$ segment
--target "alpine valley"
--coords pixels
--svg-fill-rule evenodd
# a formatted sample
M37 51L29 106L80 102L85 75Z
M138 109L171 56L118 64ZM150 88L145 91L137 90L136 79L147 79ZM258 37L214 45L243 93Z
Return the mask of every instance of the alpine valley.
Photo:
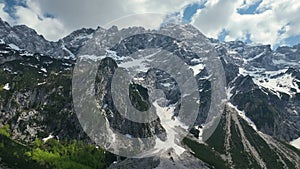
M63 169L153 169L207 169L211 168L222 169L234 168L239 169L300 169L300 45L289 47L282 47L272 50L270 45L252 45L240 41L222 42L206 37L190 25L166 25L157 30L148 30L142 27L134 27L118 29L115 25L108 29L101 28L93 29L80 29L55 42L48 41L34 30L23 25L12 26L0 19L0 161L0 169L42 169L46 168ZM96 74L94 91L99 109L105 117L107 127L125 135L129 138L134 137L144 138L149 136L160 135L150 143L140 142L141 146L151 146L161 151L153 156L142 158L129 158L116 155L105 150L122 146L122 141L113 134L101 136L109 143L106 148L95 144L81 126L74 109L72 94L72 83L73 73L78 59L87 64L101 60ZM180 87L171 75L158 69L147 69L147 63L151 61L153 55L147 53L147 49L154 49L158 52L165 50L177 55L192 70L198 86L200 106L197 119L183 140L175 140L178 128L185 129L184 119L177 116L181 103ZM142 111L154 107L159 118L150 123L137 123L124 118L115 107L112 97L111 86L114 74L118 67L140 71L129 86L130 98L133 106ZM215 131L207 141L203 142L201 138L202 129L209 111L212 106L213 77L209 72L205 61L212 57L207 50L207 44L212 47L224 70L224 96L226 100L219 123ZM149 93L156 89L162 90L166 101L163 106L151 101ZM196 54L191 51L194 46L198 47ZM171 34L176 36L172 38L163 34Z

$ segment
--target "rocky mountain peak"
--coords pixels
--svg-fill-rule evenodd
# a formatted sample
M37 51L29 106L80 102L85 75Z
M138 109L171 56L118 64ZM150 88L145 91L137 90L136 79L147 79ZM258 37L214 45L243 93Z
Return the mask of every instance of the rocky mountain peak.
M81 139L88 143L92 142L81 126L74 109L75 105L72 96L72 76L76 67L77 57L84 54L88 62L83 61L87 66L97 60L102 59L96 72L95 85L95 94L99 109L105 117L105 123L110 135L100 133L98 137L105 138L110 148L115 148L125 144L113 134L113 130L123 134L128 138L153 136L160 135L150 143L139 141L141 147L154 145L157 149L165 151L161 157L138 160L128 158L122 162L113 164L110 168L155 168L170 168L174 166L181 169L192 168L279 168L299 168L299 151L286 143L300 137L300 101L300 95L299 54L298 46L290 47L281 47L272 52L270 45L251 45L240 41L222 42L215 40L209 39L196 29L189 25L167 25L157 30L150 30L140 27L133 27L120 29L115 26L108 29L99 27L95 30L84 28L75 31L56 42L48 41L34 30L22 25L12 27L1 19L0 26L0 61L0 126L10 125L12 138L30 146L34 139L46 140L57 139L64 140ZM187 66L191 75L196 81L196 90L201 98L197 102L200 108L195 122L191 127L190 133L181 141L174 137L177 131L185 129L183 123L184 118L178 118L178 110L182 106L180 86L170 74L158 69L149 69L149 63L155 57L148 48L155 49L156 53L165 50L175 54L184 61L181 65ZM219 87L226 90L224 102L227 102L219 124L215 132L205 145L200 136L209 110L212 105L212 83L216 79L208 70L205 60L210 60L210 56L205 50L205 44L211 45L216 50L223 65L227 83ZM118 67L128 70L133 69L140 72L132 79L129 89L130 98L133 106L141 110L151 107L155 109L159 119L149 123L138 123L127 119L122 116L115 106L111 90L114 74ZM158 107L157 102L153 103L149 94L156 89L162 90L167 102ZM197 46L200 54L195 54L191 48ZM79 89L89 81L83 80L79 83ZM163 55L161 62L168 61L168 55ZM79 97L79 103L87 97ZM166 144L168 151L163 149ZM3 154L0 150L0 160ZM172 124L167 126L165 122Z
M11 29L10 25L5 21L3 21L0 17L0 35L4 34L5 33Z

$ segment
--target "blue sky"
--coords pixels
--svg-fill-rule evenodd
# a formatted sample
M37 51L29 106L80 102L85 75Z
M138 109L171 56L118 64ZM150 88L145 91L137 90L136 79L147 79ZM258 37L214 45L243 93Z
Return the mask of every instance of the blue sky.
M197 10L205 8L205 3L192 3L194 4L187 5L183 11L183 20L184 20L190 23L192 18L195 14L197 11Z
M239 40L249 43L271 44L273 48L283 45L287 45L291 46L300 43L300 17L296 17L300 14L300 1L296 0L283 0L279 1L271 0L189 0L182 1L166 0L133 0L129 1L115 0L106 1L96 0L89 0L89 3L84 3L80 0L42 0L0 0L0 17L13 25L18 24L24 24L36 30L50 40L56 40L81 27L90 27L95 28L104 24L114 19L131 14L150 12L157 13L165 13L169 16L175 17L180 20L186 23L191 23L200 29L206 36L218 39L222 41Z
M246 8L238 9L238 13L243 14L254 14L258 13L257 10L257 9L262 2L262 0L260 0L252 4L248 7Z

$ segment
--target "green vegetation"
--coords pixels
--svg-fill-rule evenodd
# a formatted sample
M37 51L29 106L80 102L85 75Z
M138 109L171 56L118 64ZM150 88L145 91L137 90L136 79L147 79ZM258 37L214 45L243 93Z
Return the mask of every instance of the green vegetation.
M212 147L211 147L207 145L198 143L198 142L193 140L189 138L184 138L183 143L189 147L194 153L193 155L203 161L213 166L218 169L229 169L229 167L227 166L225 161L221 158L219 153L213 150Z
M245 132L247 138L250 142L252 146L253 145L258 152L262 158L262 159L266 164L268 169L269 168L283 168L283 164L279 161L278 160L279 158L276 152L270 148L266 142L248 125L247 124L244 120L240 119L239 120L242 125L243 129Z
M225 146L224 148L225 142L225 135L226 135L224 127L225 127L225 119L223 118L221 118L218 126L215 131L211 136L206 142L217 151L222 154L225 154Z
M35 169L46 168L35 161L29 158L24 154L28 151L29 151L29 148L18 143L5 136L0 134L0 152L1 164L9 167L13 169Z
M23 145L9 138L9 126L7 125L0 129L0 151L1 163L9 167L19 169L17 168L28 169L38 168L63 169L103 169L108 167L112 162L116 160L114 155L92 145L87 144L80 141L60 141L52 139L49 140L45 143L37 138L33 145L29 146Z
M51 139L45 143L39 140L36 140L32 150L25 153L29 158L39 163L39 164L47 166L51 168L62 169L98 169L107 168L115 159L114 155L107 152L102 149L98 149L93 145L87 145L80 141L61 141L61 142Z
M0 128L0 135L7 136L5 137L10 137L10 129L9 125L4 125L4 126Z
M250 168L259 169L260 167L257 163L253 156L250 156L249 152L246 152L244 147L242 143L242 139L239 131L236 125L231 125L231 147L230 154L231 152L233 162L236 168ZM232 119L231 123L234 124L234 122ZM247 123L246 125L248 125Z
M130 98L132 103L138 110L142 111L146 111L148 110L150 106L149 100L148 90L142 86L137 84L130 84L129 88Z
M67 68L66 63L72 65L71 61L63 61L41 56L39 58L22 56L22 59L10 61L0 66L0 102L3 106L7 103L11 103L12 108L20 109L21 108L27 111L32 109L36 110L44 116L48 120L42 121L34 119L36 123L54 127L48 130L56 131L68 127L68 135L63 138L73 138L78 132L70 113L72 104L71 89L72 68ZM98 169L107 168L115 159L114 155L92 145L71 139L58 141L53 139L49 140L45 143L38 139L31 145L24 145L10 138L10 133L9 124L0 128L0 160L1 164L13 169L17 168L28 169L52 168L59 169ZM28 105L24 106L16 103L13 97L15 92L22 93L29 93L37 99L30 101ZM5 83L10 83L11 91L2 90ZM46 137L47 133L39 133L36 135L40 138ZM43 98L47 98L47 104L44 104ZM13 71L5 71L4 68L8 68ZM18 120L14 118L9 121L13 122ZM40 70L47 67L47 71ZM24 130L21 126L19 130Z
M0 132L0 152L1 164L7 166L8 166L13 169L19 169L17 168L27 169L31 169L35 168L37 169L41 168L45 168L33 160L29 158L24 154L31 149L17 142L12 140L8 137L9 135L9 126L5 125L4 127L1 127Z
M192 150L194 156L214 167L220 169L225 168L229 168L229 166L234 166L234 168L246 168L259 169L261 168L251 153L247 152L244 147L241 141L242 140L240 132L235 123L231 118L231 123L230 130L231 128L230 147L229 152L232 158L232 164L227 164L229 163L220 157L225 154L225 149L224 145L225 141L225 115L223 115L219 124L217 128L213 134L206 142L207 144L198 143L197 141L190 138L185 138L182 142L186 145ZM289 168L294 169L295 165L289 160L280 152L275 149L272 149L257 132L252 129L244 119L238 118L239 121L244 131L246 138L259 154L262 159L266 164L268 168L284 168L283 163L279 159L281 158ZM298 154L300 153L297 149L283 141L277 140L285 146ZM192 130L192 134L199 134Z
M2 84L4 85L0 85L0 91L1 93L4 89L2 88L6 85Z

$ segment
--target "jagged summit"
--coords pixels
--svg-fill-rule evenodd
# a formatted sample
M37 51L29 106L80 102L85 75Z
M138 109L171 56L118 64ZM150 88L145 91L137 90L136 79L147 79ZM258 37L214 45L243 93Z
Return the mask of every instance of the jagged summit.
M140 147L151 146L164 153L152 158L138 159L127 158L121 162L117 161L109 168L177 168L181 169L216 168L299 168L299 151L287 143L300 137L300 93L299 46L289 47L281 47L274 51L267 45L250 45L240 41L221 42L207 38L199 31L188 25L170 25L157 30L147 30L141 27L134 27L119 29L114 26L108 29L101 28L93 29L82 28L55 42L48 41L42 36L26 26L11 26L4 21L0 21L0 128L7 123L11 128L11 139L21 141L28 149L35 139L46 140L54 139L65 140L77 139L89 143L94 142L85 133L76 116L75 107L72 97L72 77L76 61L82 61L88 65L102 59L96 74L94 90L99 110L105 115L105 125L110 135L98 134L99 138L104 138L107 142L106 146L112 149L124 145L127 151L133 148L123 142L113 131L121 133L127 138L144 137L158 135L160 136L150 142L139 141ZM183 64L192 71L191 75L196 81L200 99L196 102L200 104L198 116L190 131L189 135L182 141L178 141L175 136L179 131L186 130L184 118L178 118L178 110L181 105L182 94L179 85L170 74L158 69L147 69L154 55L147 53L147 48L155 48L157 52L165 50L176 55L183 60ZM119 66L128 71L133 69L139 72L132 80L129 87L131 103L138 109L144 110L153 105L158 115L158 119L150 123L137 123L124 118L116 108L112 98L111 87L114 73ZM226 83L221 89L226 89L225 94L227 102L217 129L207 143L203 143L201 136L207 115L211 106L212 81L216 78L210 74L205 61L211 58L205 47L212 46L221 62L226 78ZM159 105L149 99L149 92L157 89L161 90L165 97L165 104ZM193 53L192 47L198 46L198 54ZM167 61L169 55L163 55L161 62ZM0 152L0 169L2 161L7 163ZM89 81L82 80L82 87ZM171 34L176 37L167 36Z

